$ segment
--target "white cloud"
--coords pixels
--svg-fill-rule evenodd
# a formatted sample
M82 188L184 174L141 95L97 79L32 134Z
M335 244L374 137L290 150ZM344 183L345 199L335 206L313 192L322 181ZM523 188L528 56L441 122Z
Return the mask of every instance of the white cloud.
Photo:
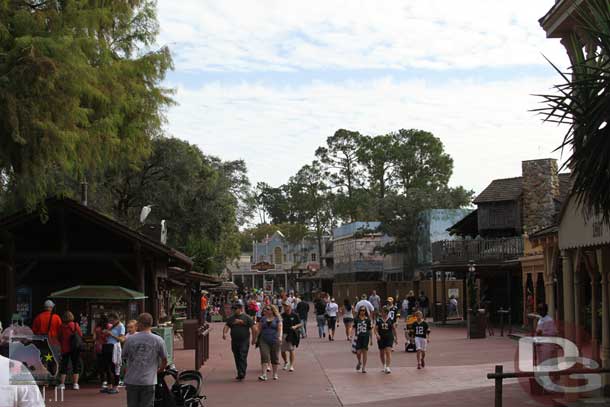
M551 156L559 157L552 151L559 143L564 130L549 124L541 124L541 119L528 110L536 107L538 100L529 94L548 91L554 80L548 78L530 77L512 81L502 81L481 84L471 80L461 80L440 84L420 80L398 81L386 77L372 81L335 83L322 82L281 87L252 83L229 85L212 82L198 89L178 88L177 100L181 104L170 111L169 133L198 144L204 152L228 159L245 158L254 181L264 180L274 185L282 184L303 165L313 160L314 150L339 128L359 130L364 134L374 135L405 128L419 128L431 131L442 140L456 163L452 182L480 192L492 179L520 175L521 160Z
M553 5L553 0L538 1L524 0L407 0L403 1L335 0L284 1L278 0L222 0L159 0L159 13L161 28L160 43L172 45L178 70L251 71L279 71L299 69L406 69L410 68L443 69L545 64L541 52L556 60L565 56L557 41L547 40L537 21Z

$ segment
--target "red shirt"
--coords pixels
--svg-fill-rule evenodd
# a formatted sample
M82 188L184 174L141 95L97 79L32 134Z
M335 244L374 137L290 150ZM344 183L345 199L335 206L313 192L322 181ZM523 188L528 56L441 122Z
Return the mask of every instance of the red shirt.
M48 335L49 337L56 338L58 335L59 329L62 324L61 318L57 314L53 314L50 326L49 328L49 320L51 313L50 311L43 311L35 318L33 322L32 329L33 333L37 335Z
M207 297L203 296L201 297L200 306L201 310L206 310L208 306L208 301Z
M72 349L71 350L70 338L73 333L77 333L78 335L82 337L82 332L79 325L74 322L69 322L68 324L64 323L60 326L58 338L60 342L61 346L61 354L71 353Z

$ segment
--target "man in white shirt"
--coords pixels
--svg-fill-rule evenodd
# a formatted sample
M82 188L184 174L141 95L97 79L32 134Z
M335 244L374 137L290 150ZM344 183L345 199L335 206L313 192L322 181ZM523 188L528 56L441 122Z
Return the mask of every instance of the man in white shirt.
M373 313L375 309L373 305L370 301L367 300L367 298L366 294L362 294L361 299L355 306L355 310L359 310L360 308L364 306L366 308L368 316L372 319Z
M26 367L22 365L21 369L20 375L20 384L11 384L11 376L10 371L15 369L16 364L22 364L19 362L12 362L7 358L0 356L0 407L44 407L45 403L42 395L32 376L29 372ZM13 367L11 368L11 363L13 363Z
M337 316L339 308L336 303L334 298L331 298L329 303L326 306L326 314L328 318L329 337L329 341L334 341L335 332L337 323Z
M553 318L548 313L548 304L540 304L538 307L540 317L537 324L536 336L556 337L558 333ZM552 344L544 343L536 345L536 364L540 365L545 361L549 359L554 359L556 356L556 347Z

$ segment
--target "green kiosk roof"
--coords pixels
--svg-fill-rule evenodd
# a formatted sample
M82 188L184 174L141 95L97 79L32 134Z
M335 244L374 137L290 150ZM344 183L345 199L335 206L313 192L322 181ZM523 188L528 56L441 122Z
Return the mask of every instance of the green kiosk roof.
M73 287L51 293L50 298L71 299L81 299L104 300L122 300L127 301L144 299L148 297L140 292L132 290L119 286L91 285L78 285Z

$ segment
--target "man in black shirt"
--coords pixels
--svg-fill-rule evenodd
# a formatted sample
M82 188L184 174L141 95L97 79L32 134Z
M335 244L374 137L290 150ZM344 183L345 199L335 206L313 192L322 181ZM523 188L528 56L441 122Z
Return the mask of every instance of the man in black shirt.
M296 311L301 321L302 326L301 329L301 336L304 338L308 337L307 336L307 320L310 307L308 303L306 301L300 300L302 301L299 301L296 307ZM297 298L301 298L299 297L297 296Z
M248 315L244 314L244 306L241 300L233 304L232 308L235 313L227 319L226 324L223 329L223 339L226 340L226 334L230 329L231 339L231 346L234 356L237 373L236 380L240 381L245 378L247 367L247 359L250 343L250 332L254 337L256 334L254 322Z
M283 369L292 372L294 371L295 353L296 348L299 344L300 336L301 321L298 315L292 311L292 304L288 302L283 303L284 312L282 315L283 337L280 350L284 365Z
M326 304L322 298L320 298L319 294L314 303L315 311L316 315L316 319L318 328L319 336L321 338L325 337L326 313Z
M428 315L429 304L429 300L424 291L421 291L420 294L418 302L419 302L419 306L423 314L423 318L426 318Z

